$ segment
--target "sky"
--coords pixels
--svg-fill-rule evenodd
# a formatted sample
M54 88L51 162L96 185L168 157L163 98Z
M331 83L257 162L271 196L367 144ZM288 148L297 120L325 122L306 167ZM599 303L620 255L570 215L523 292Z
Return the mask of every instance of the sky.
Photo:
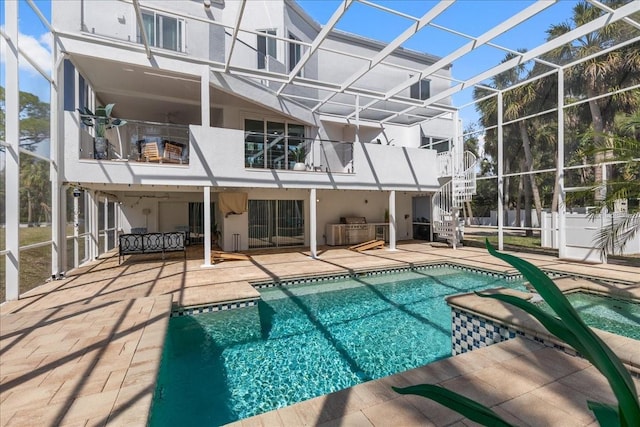
M434 23L473 37L478 37L506 19L531 5L534 1L508 0L460 0L436 18ZM390 42L410 26L413 21L406 18L392 15L361 4L356 3L346 12L337 25L338 29L354 33L383 42ZM561 0L516 28L494 39L495 43L514 50L523 49L531 49L545 41L547 36L545 32L551 24L558 24L567 21L571 15L575 1ZM402 47L443 57L467 43L468 39L437 29L425 27L405 43ZM467 79L495 66L506 56L505 52L495 48L483 47L478 52L464 56L453 64L452 73L454 78ZM376 1L376 3L420 19L437 1L402 0ZM341 2L336 0L299 0L298 2L319 24L325 24ZM453 101L455 106L461 106L472 102L472 90L467 90L454 96ZM460 116L466 124L477 121L478 115L473 106L460 110Z
M534 1L510 0L459 0L432 22L471 36L477 37L512 15L528 7ZM356 2L348 10L337 25L339 29L384 42L390 42L413 23L410 19L390 14ZM576 1L560 0L559 2L517 28L495 39L496 43L512 49L530 49L545 41L546 37L545 31L549 25L566 22ZM47 72L51 72L51 39L47 30L25 1L20 1L20 47L25 51ZM439 56L445 56L469 41L465 38L436 29L425 27L402 47ZM454 78L465 79L473 76L499 63L505 57L505 52L491 47L484 47L476 53L467 55L453 64L452 73ZM49 83L23 59L20 63L20 90L37 94L41 100L49 102ZM325 24L340 4L340 0L299 0L298 2L307 13L320 24ZM415 17L421 17L436 1L404 0L376 1L376 3ZM477 121L478 116L473 107L461 109L460 116L465 124ZM453 97L454 105L459 106L472 102L471 90L467 90ZM34 0L46 17L50 19L50 0ZM0 0L0 14L4 14L4 0ZM0 76L0 84L4 85L4 68ZM3 15L0 24L5 24Z

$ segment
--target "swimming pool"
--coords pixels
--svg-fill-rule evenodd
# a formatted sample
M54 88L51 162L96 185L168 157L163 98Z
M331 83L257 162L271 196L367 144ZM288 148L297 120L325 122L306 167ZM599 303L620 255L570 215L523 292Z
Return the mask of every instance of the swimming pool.
M640 341L640 329L638 326L640 323L640 303L583 292L577 292L566 295L570 302L578 312L587 325L613 333L635 339ZM545 303L541 301L540 306L545 310L551 313L551 308Z
M220 425L352 386L359 383L410 369L451 355L451 313L444 299L447 295L499 286L523 288L522 282L444 268L336 280L310 285L298 285L260 290L262 299L257 307L191 316L173 317L170 322L150 420L151 426Z

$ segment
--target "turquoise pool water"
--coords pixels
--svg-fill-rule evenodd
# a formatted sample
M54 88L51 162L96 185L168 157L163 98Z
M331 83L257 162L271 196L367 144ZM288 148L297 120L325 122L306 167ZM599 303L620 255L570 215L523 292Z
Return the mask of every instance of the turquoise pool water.
M378 275L311 285L299 285L261 290L262 301L255 307L193 316L173 317L170 322L150 420L152 426L220 425L352 386L359 383L410 369L451 355L451 312L444 300L445 296L468 291L500 286L523 288L520 283L447 268L439 268L406 273Z
M570 302L578 312L587 325L623 336L635 339L640 341L640 303L636 303L629 301L590 294L582 292L577 292L566 295ZM546 303L540 303L541 308L551 313L551 310Z

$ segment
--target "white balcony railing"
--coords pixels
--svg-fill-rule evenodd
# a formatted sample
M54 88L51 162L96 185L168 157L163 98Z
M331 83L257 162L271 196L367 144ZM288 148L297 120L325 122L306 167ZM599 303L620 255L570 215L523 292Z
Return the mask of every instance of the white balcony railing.
M302 138L295 136L276 135L253 132L245 132L245 146L244 155L246 168L254 168L303 171L332 172L354 174L353 152L353 143L347 142Z

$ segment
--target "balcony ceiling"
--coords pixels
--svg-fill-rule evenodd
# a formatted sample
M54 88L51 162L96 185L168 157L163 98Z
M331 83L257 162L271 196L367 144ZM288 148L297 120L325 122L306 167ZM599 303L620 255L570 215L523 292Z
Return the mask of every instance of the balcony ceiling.
M142 120L180 124L200 123L201 116L200 105L200 81L199 77L125 63L116 62L92 57L75 55L74 62L84 75L91 76L91 82L101 104L116 103L113 112L114 116L134 120ZM223 105L244 109L255 109L257 105L230 93L211 87L212 108Z
M605 52L640 41L640 1L629 1L613 9L597 0L586 0L598 13L554 38L548 38L547 31L552 25L562 24L558 17L569 19L575 2L552 0L509 2L480 9L472 24L455 18L471 5L467 1L413 2L383 2L364 0L325 1L326 7L336 9L325 22L317 23L304 12L304 2L290 4L318 33L312 41L300 42L301 58L291 73L284 66L273 72L240 65L242 54L233 51L248 48L238 40L255 39L254 19L242 19L248 2L242 0L224 4L227 12L236 12L236 25L231 26L189 15L176 13L186 19L205 20L209 25L224 27L226 54L222 62L204 61L214 73L224 73L263 84L265 89L315 112L352 121L358 115L360 119L401 124L414 124L441 116L452 116L455 110L473 105L472 93L475 88L484 88L494 92L498 80L504 90L540 75L569 69L575 65ZM116 114L136 118L142 110L159 119L168 114L177 122L198 122L200 93L199 78L111 62L91 60L84 61L80 57L78 66L92 77L102 102L116 102ZM618 38L591 50L589 56L552 56L551 52L575 47L607 25L615 23L620 29ZM334 64L358 62L356 69L345 67L326 81L298 72L321 52L335 57ZM421 79L437 80L447 73L451 75L446 86L433 91L426 100L409 99L409 88ZM245 108L257 104L212 87L212 102ZM372 10L378 18L360 32L345 24ZM339 50L342 41L366 47L367 56ZM177 57L173 53L145 47L150 60L155 56ZM384 33L387 39L376 40L375 27L389 23ZM524 51L519 50L530 39L541 40ZM133 0L134 6L154 7L141 0ZM514 71L526 78L503 78ZM384 85L372 85L383 75ZM275 37L281 43L288 43L290 39ZM488 57L497 58L494 62L486 63ZM416 69L415 60L425 65ZM406 11L406 3L411 4L411 12Z

